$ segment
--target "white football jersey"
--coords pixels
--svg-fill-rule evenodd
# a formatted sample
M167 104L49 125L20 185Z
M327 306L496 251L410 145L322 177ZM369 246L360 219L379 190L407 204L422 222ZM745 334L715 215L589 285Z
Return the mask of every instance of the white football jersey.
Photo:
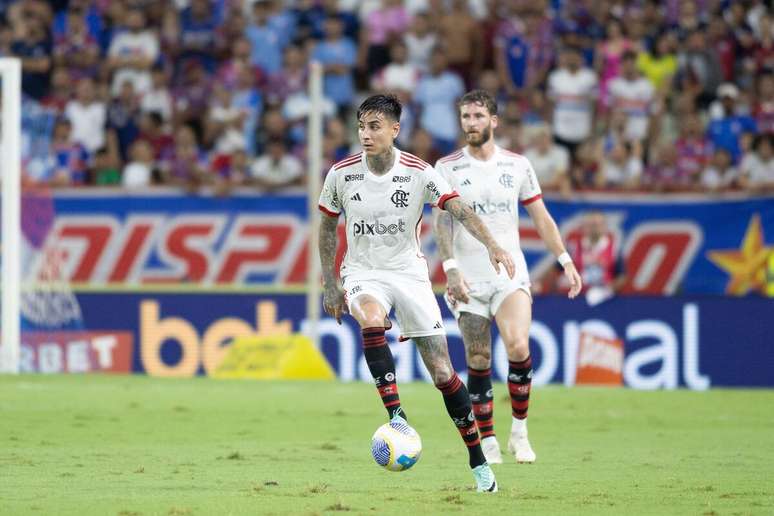
M458 196L432 166L410 154L394 148L395 158L392 170L379 177L368 170L365 156L362 152L336 163L327 174L319 201L319 209L328 216L337 216L343 212L346 218L347 251L340 272L342 278L351 273L378 270L400 271L424 279L428 278L428 267L421 252L419 236L424 204L429 203L433 206L442 208L447 200Z
M483 221L500 246L512 254L516 268L515 278L526 281L529 277L525 259L519 245L518 202L526 205L541 198L542 194L535 172L528 159L521 155L496 147L493 156L487 161L481 161L471 156L466 147L441 159L436 165L438 171L450 185ZM460 269L467 281L474 282L507 279L502 270L499 276L490 262L488 253L484 245L477 240L457 221L453 219L453 250Z

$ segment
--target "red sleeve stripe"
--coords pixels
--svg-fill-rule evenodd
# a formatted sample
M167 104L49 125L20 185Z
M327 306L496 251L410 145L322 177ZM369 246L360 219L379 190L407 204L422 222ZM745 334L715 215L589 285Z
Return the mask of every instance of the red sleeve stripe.
M464 155L462 151L458 151L456 152L451 154L444 157L439 160L441 163L445 163L453 161L462 158Z
M358 162L361 158L361 153L357 153L342 160L333 165L333 168L336 170L349 166Z
M426 167L431 165L420 158L414 155L409 153L404 152L401 154L401 158L405 158L410 161L414 161Z
M452 191L451 193L444 194L439 200L437 204L440 209L444 209L445 203L449 200L454 198L459 197L459 195L456 191Z
M426 166L424 166L418 163L405 160L402 157L399 162L401 164L407 167L408 168L417 169L415 170L421 171L425 170Z
M527 199L521 201L521 204L525 206L534 202L542 198L542 194L537 194L537 195Z
M323 213L331 217L335 218L339 216L339 213L334 212L321 205L318 205L318 209Z

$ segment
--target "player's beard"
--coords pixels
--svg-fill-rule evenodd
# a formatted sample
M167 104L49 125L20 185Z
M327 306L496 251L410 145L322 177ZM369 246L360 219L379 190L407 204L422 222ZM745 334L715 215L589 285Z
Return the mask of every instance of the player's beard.
M481 147L491 139L492 135L492 127L490 122L479 134L465 133L466 140L469 145L473 147Z

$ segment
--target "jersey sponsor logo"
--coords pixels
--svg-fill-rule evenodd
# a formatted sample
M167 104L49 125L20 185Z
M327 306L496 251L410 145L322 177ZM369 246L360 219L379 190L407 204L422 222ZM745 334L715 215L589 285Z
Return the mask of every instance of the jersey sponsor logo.
M396 223L387 225L379 222L371 223L362 220L353 224L354 236L384 235L386 234L393 235L404 232L406 227L404 220L400 220Z
M472 202L471 207L476 214L487 215L498 213L514 213L514 204L512 200L500 202L495 202L488 200L485 202Z
M390 199L396 207L400 208L404 208L408 207L408 199L409 193L402 190L396 190L392 195Z
M472 167L471 166L469 163L465 163L465 164L456 165L452 167L452 171L456 171L468 168Z
M502 174L499 179L499 182L503 187L508 188L514 188L514 179L512 175L510 174Z
M411 181L411 176L395 176L391 179L393 183L407 183Z
M362 201L362 199L359 193L357 193L350 198L350 199L354 201Z
M435 183L431 181L427 183L426 188L436 197L440 197L440 192L437 187Z
M356 181L360 181L364 180L364 173L357 173L355 174L348 174L344 176L344 178L345 182Z

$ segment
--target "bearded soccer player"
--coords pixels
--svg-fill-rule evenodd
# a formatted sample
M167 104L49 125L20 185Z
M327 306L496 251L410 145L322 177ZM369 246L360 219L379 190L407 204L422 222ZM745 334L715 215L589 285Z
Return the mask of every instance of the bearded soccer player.
M531 285L524 256L519 246L518 202L524 206L535 224L541 238L561 264L570 286L569 297L574 298L581 291L581 278L566 251L556 224L544 205L535 172L525 157L496 146L493 140L493 132L498 123L496 102L492 95L480 89L464 94L458 104L461 126L468 145L438 161L436 169L481 218L503 248L513 255L516 271L512 278L496 274L487 267L488 251L446 213L436 209L434 225L440 253L447 276L446 302L458 321L465 347L468 366L468 388L488 464L502 463L500 448L494 432L491 373L491 322L494 317L505 346L509 362L508 386L511 400L512 422L508 451L521 463L535 462L536 456L528 440L527 421L532 374L529 346L529 328L531 321Z
M497 486L494 475L483 454L468 392L451 365L441 314L430 284L427 264L420 250L419 233L424 204L428 203L448 213L481 243L495 269L499 271L502 265L509 276L513 276L513 259L496 241L473 211L432 167L418 158L395 148L394 141L400 130L401 105L394 95L374 95L365 100L358 109L358 135L363 151L335 164L326 175L318 206L324 215L320 225L319 249L324 283L323 305L326 311L339 322L346 311L356 319L362 330L365 359L390 419L407 420L406 412L402 409L396 383L394 359L385 339L385 332L391 325L387 316L393 307L403 336L414 340L436 387L441 391L448 414L460 432L469 452L469 461L479 492L496 492ZM337 282L334 266L336 248L338 217L343 212L346 216L347 252L340 270L342 285Z

